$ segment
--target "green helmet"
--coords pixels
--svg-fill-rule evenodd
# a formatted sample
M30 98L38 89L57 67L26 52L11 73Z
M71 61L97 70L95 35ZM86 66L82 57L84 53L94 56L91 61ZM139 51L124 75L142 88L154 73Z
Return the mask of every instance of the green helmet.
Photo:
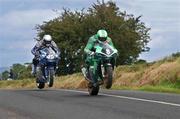
M107 30L100 29L102 30L98 30L97 34L98 38L98 40L102 41L106 41L106 40L108 36L107 32L105 31Z

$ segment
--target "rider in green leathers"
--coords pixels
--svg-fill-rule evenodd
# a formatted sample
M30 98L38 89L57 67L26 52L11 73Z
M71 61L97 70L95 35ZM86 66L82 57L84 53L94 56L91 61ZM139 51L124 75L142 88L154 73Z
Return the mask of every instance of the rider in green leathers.
M106 43L113 47L114 47L114 46L110 37L108 37L108 35L106 31L107 30L102 29L100 30L98 30L97 34L94 35L90 37L86 46L84 50L85 54L86 71L87 73L89 69L90 68L92 67L94 69L93 73L94 71L95 77L92 79L97 79L97 80L93 80L93 83L96 83L97 81L98 73L97 68L98 70L98 63L97 63L93 61L93 57L91 56L95 55L95 51L94 46L96 43ZM115 61L113 59L112 64L115 65Z

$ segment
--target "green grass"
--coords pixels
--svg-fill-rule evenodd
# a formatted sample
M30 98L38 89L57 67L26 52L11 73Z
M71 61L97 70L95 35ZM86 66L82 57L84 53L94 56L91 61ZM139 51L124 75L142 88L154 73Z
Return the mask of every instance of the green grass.
M174 82L164 81L159 84L154 86L150 85L146 85L141 87L133 86L135 87L125 86L121 86L113 85L112 88L114 90L137 90L141 91L156 92L171 93L175 93L180 94L180 80L178 79L177 81L173 83Z
M139 90L144 91L157 92L171 93L175 93L180 94L180 89L176 88L169 87L163 86L144 86L138 89Z

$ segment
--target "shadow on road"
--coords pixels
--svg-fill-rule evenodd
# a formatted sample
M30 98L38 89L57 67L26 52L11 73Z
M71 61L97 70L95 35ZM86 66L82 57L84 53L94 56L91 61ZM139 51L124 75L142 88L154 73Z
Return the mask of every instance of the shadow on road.
M30 95L31 94L35 94L35 95L37 94L37 96L41 94L41 93L32 93L35 92L42 92L43 94L47 92L47 95L54 97L55 95L55 97L59 97L72 98L72 99L75 98L103 98L107 97L103 95L91 96L89 95L87 91L87 94L85 89L84 91L83 89L84 93L78 92L65 91L56 89L20 89L18 90L13 90L13 91L21 93Z
M58 91L54 89L22 89L18 90L15 91L19 91L30 91L28 92L33 91L38 92L36 91L40 92L49 91L47 92L52 91Z

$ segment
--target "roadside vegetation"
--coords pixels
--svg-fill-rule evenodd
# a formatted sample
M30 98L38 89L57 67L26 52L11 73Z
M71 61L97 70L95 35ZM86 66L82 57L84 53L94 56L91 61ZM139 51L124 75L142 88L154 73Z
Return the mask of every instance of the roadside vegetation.
M159 92L163 92L180 93L180 53L176 53L159 61L158 61L150 63L142 62L138 62L131 65L123 65L119 66L115 69L113 86L112 89L119 90L119 89L138 90L148 91ZM77 73L75 74L57 77L54 85L53 88L57 88L76 89L83 89L87 88L87 81L84 80L84 78L81 73ZM0 81L0 88L10 89L17 88L36 88L35 82L33 78L29 78L31 79L27 79L8 81Z
M180 58L179 56L175 57L173 56L169 56L171 57L167 57L162 60L156 62L150 63L138 64L134 64L129 66L125 65L123 66L119 66L116 70L116 74L113 86L113 89L125 89L142 90L160 92L171 92L180 93Z

